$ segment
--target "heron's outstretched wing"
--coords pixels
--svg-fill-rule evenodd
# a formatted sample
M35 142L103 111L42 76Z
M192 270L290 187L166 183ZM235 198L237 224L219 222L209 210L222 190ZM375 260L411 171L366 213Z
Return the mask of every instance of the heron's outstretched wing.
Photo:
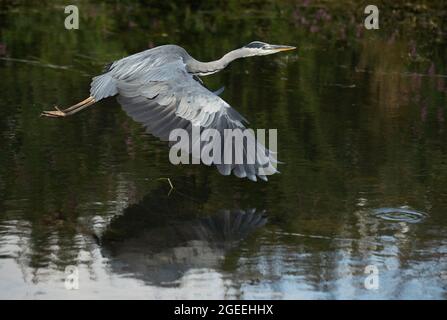
M220 153L212 154L212 160L209 164L215 164L221 174L228 175L232 172L239 177L246 177L255 181L258 177L267 181L267 176L277 172L275 155L254 139L253 133L248 133L252 139L246 139L245 143L250 140L256 143L256 148L248 148L246 144L239 150L233 149L233 160L237 153L242 154L242 162L231 161L231 164L225 164L224 157L224 143L225 129L245 129L243 122L246 121L240 114L216 94L208 90L197 81L186 70L183 60L179 59L151 69L137 78L133 77L132 81L125 79L117 79L116 83L118 94L118 101L126 112L136 121L143 124L149 132L163 140L169 140L169 135L173 129L186 129L191 138L193 129L197 129L202 132L206 129L217 129L222 140ZM189 148L189 153L193 146L199 146L201 154L205 152L199 138L194 141L190 141Z
M104 73L93 78L91 84L90 95L97 101L107 97L116 95L119 92L117 87L120 82L132 83L136 84L151 80L166 79L170 76L170 69L163 66L182 61L182 57L181 52L187 53L182 48L174 45L165 45L140 52L126 57L109 64L104 68Z

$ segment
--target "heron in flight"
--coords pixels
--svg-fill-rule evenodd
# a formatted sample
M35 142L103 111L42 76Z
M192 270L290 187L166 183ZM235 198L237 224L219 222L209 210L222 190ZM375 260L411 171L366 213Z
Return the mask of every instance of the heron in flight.
M92 79L89 97L81 102L62 110L57 107L52 111L43 111L42 116L54 118L63 118L74 114L107 97L115 96L127 114L136 121L144 125L149 133L168 142L170 133L173 129L184 129L189 133L194 128L201 130L208 129L215 129L224 136L224 129L245 129L245 124L249 122L219 96L221 90L214 92L207 90L200 78L223 70L229 63L239 58L268 55L283 51L295 49L295 47L282 45L273 45L258 41L254 41L238 49L229 52L219 59L211 62L200 62L189 55L182 47L175 45L163 45L120 59L106 66L104 73ZM275 154L266 148L260 143L256 141L256 151L252 154L244 148L243 154L254 161L247 163L224 163L221 159L221 155L216 155L212 162L221 174L228 175L232 173L239 178L246 178L255 181L259 178L267 181L267 176L277 172L276 167L277 160Z

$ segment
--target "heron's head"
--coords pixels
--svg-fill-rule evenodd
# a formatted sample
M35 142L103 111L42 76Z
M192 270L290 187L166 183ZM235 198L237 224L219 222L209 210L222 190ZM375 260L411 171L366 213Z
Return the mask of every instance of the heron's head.
M295 49L296 48L292 46L280 45L273 45L258 41L254 41L250 43L241 48L246 54L245 56L260 56L272 54L277 53L282 51L286 51Z

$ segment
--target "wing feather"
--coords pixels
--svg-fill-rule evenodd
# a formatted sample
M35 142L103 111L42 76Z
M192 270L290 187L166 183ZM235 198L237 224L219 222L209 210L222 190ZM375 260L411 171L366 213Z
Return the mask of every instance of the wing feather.
M99 86L91 91L97 91L105 86L109 82L113 82L118 94L117 100L130 117L144 126L148 132L167 142L172 129L184 129L191 133L193 128L198 128L202 133L204 129L212 128L217 130L223 140L225 129L245 129L245 125L248 121L219 96L220 91L213 93L207 89L188 72L182 58L178 55L172 55L156 61L148 59L132 64L134 58L130 57L111 65L107 74L107 79L97 80ZM242 150L233 150L233 161L237 152L242 153L244 162L240 164L226 164L223 160L224 143L229 143L227 138L221 145L221 155L214 155L211 164L215 164L220 174L227 175L232 173L237 177L249 179L255 181L259 178L267 181L267 175L276 173L276 156L257 141L255 152L245 146ZM204 152L201 141L190 141L189 153L194 146L200 146L200 150ZM115 92L109 88L106 93Z

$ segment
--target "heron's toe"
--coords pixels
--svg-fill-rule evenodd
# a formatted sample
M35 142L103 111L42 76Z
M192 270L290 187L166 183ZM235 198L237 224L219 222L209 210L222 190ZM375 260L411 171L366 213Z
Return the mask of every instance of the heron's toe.
M45 111L41 113L41 116L57 118L60 117L65 117L66 115L65 113L59 110L54 110L56 111Z

